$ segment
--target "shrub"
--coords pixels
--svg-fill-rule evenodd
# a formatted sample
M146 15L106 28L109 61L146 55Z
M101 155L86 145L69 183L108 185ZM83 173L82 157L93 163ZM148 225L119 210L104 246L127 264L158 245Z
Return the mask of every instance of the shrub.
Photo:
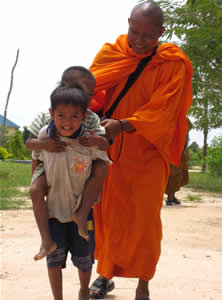
M3 147L0 147L0 159L4 160L8 158L9 154L7 150Z
M207 163L210 174L211 173L214 175L218 176L222 176L222 137L218 137L220 138L215 138L212 143L208 148Z
M188 165L189 163L189 168L192 168L194 166L200 166L202 165L203 155L201 149L197 148L195 152L190 148L189 149L189 158Z

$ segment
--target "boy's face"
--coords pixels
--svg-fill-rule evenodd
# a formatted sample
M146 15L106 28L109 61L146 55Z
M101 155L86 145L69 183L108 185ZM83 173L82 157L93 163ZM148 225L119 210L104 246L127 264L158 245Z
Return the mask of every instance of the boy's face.
M75 133L79 128L84 120L87 114L86 112L84 115L80 107L78 106L69 105L59 104L53 112L51 108L48 110L50 111L51 119L54 120L55 126L58 132L61 136L68 137Z

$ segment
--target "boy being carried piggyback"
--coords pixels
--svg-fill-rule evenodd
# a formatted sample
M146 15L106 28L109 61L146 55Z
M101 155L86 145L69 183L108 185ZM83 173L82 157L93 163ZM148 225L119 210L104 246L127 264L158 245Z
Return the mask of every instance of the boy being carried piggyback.
M33 205L33 209L37 225L41 236L42 242L39 253L33 258L37 260L41 259L56 249L57 244L53 241L49 232L48 223L48 212L46 203L44 199L48 192L48 186L45 174L44 164L36 159L33 159L33 173L32 184L30 190L31 197ZM89 239L88 228L88 214L92 202L96 201L101 191L108 167L106 162L100 159L93 161L91 176L88 179L85 186L82 197L82 201L77 211L73 212L73 219L78 225L78 231L81 236L87 240ZM28 149L37 151L44 150L54 153L61 153L65 151L67 146L67 142L59 140L53 133L53 129L48 131L48 135L43 139L38 139L39 130L50 122L50 113L41 113L32 123L29 128L30 135L26 143ZM85 87L88 92L88 106L92 99L96 82L92 73L87 69L81 66L74 66L64 70L59 87L71 88L78 83ZM89 129L91 134L78 137L79 143L86 147L97 146L102 150L106 150L109 146L108 140L104 137L105 131L103 127L99 124L100 122L99 117L89 109L87 109L87 115L84 122L86 128ZM48 126L51 127L52 123Z
M39 139L44 139L49 136L54 135L66 144L66 151L60 153L43 150L39 152L34 151L33 156L44 163L45 174L48 186L47 204L49 221L48 221L51 238L56 243L57 247L54 251L47 255L47 262L49 278L54 299L62 299L62 270L65 266L68 251L70 251L73 264L78 268L80 283L79 300L84 300L89 299L89 292L88 287L91 274L92 263L88 241L79 235L78 230L78 226L73 220L73 213L77 210L80 205L85 185L91 174L92 165L93 161L98 159L110 164L105 152L101 150L96 146L87 147L80 144L78 138L88 136L89 134L85 127L84 122L87 115L88 100L88 96L84 88L78 85L73 88L60 87L55 89L51 95L51 106L50 110L51 120L48 126L42 128L38 136ZM89 208L93 205L92 198L89 198L91 202Z

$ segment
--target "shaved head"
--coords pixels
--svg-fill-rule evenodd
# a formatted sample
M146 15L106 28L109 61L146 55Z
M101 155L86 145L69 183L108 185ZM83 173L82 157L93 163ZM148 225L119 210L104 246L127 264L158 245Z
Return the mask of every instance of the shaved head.
M162 9L159 6L152 2L144 2L137 5L133 8L131 12L130 19L133 20L138 17L142 16L148 20L153 22L160 28L163 26L164 16Z
M128 20L129 25L128 32L128 40L129 46L133 49L136 54L145 54L153 50L158 43L158 39L160 38L163 33L165 29L163 25L163 11L155 3L151 2L144 2L139 4L134 7Z

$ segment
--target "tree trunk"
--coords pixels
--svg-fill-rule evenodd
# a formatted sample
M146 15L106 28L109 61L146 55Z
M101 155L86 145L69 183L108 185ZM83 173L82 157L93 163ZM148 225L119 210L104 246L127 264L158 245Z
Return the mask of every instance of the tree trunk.
M4 134L6 123L7 113L7 109L9 101L9 100L13 86L13 81L14 71L18 61L19 53L19 49L17 49L17 52L15 62L12 68L11 73L10 87L8 93L6 101L5 109L4 113L3 122L0 135L0 146L2 146L2 145Z
M204 137L203 152L203 159L202 172L206 172L206 162L208 146L207 141L209 128L208 127L208 101L206 98L204 105L204 125L205 123L203 133Z
M207 142L208 134L208 128L205 128L203 134L204 132L204 138L203 153L203 159L202 172L206 172L206 162L207 154L208 146Z

